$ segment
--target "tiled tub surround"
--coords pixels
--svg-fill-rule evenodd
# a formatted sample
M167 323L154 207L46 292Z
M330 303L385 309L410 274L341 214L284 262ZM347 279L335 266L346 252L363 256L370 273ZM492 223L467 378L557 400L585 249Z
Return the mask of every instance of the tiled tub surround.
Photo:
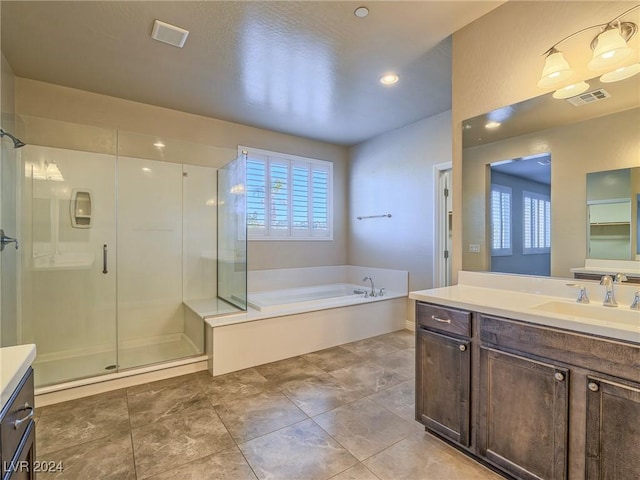
M63 462L65 470L57 474L41 474L38 478L89 479L217 479L371 479L495 479L499 477L429 434L414 419L414 336L412 332L403 330L212 378L207 371L138 386L38 409L38 459Z
M407 311L408 273L403 271L343 265L339 266L268 270L248 272L248 285L249 295L277 291L284 300L281 306L270 305L264 312L250 308L246 313L224 316L210 317L205 309L197 311L207 323L207 353L210 359L210 372L215 376L324 349L401 329L406 326ZM365 298L361 295L349 295L319 300L292 302L287 297L287 291L297 294L301 288L343 284L358 286L364 290L370 291L370 283L361 281L367 275L374 279L377 293L381 287L385 289L385 295Z

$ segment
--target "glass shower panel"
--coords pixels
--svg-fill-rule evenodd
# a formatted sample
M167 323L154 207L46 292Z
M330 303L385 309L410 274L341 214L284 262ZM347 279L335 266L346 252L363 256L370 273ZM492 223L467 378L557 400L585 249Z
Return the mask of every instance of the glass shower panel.
M121 369L160 362L195 354L193 347L183 334L184 315L182 299L183 284L182 279L182 194L183 172L180 164L120 156L118 162L118 333L119 365Z
M18 345L19 341L18 300L18 288L19 277L18 273L20 252L17 248L21 239L18 238L18 243L7 243L0 254L0 297L1 301L0 322L0 347ZM17 196L18 170L20 150L16 149L11 139L5 138L0 144L0 226L7 237L15 238L19 237L19 229L16 204ZM9 131L14 132L15 122L9 121L11 116L2 114L2 126Z
M218 236L217 247L218 269L218 297L243 310L247 310L247 256L245 180L246 176L246 154L242 155L218 170Z
M38 355L34 364L36 386L41 386L113 372L117 364L116 335L116 238L115 155L79 151L30 144L22 148L25 179L22 185L22 301L20 343L36 343Z

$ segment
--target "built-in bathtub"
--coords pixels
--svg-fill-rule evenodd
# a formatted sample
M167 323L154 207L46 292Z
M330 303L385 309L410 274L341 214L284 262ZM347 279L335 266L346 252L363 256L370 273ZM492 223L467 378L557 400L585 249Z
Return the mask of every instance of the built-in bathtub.
M275 290L271 291L250 293L248 297L248 306L261 312L281 311L296 308L303 308L307 307L312 309L316 307L325 308L338 303L342 305L361 303L363 299L369 298L371 300L376 297L365 296L365 292L370 292L370 289L362 286L346 283L322 285Z
M284 359L387 333L405 328L407 317L408 273L404 271L344 266L316 267L249 272L248 312L232 315L208 316L205 308L197 312L207 323L207 354L209 358L209 369L214 376ZM377 294L380 288L386 289L383 296L371 296L353 291L370 292L370 283L360 280L366 276L374 278Z

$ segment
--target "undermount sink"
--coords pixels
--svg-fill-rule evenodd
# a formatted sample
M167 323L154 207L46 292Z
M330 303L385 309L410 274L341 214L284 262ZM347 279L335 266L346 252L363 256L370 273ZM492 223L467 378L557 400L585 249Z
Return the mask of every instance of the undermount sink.
M617 323L633 327L640 327L640 312L634 310L630 310L628 306L620 305L617 307L607 307L597 304L583 304L572 302L552 301L532 307L533 310L571 316L586 319Z

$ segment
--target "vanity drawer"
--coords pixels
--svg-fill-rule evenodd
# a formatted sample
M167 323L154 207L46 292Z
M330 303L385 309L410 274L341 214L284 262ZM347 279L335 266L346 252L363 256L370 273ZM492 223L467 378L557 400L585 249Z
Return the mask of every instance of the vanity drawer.
M33 370L31 367L21 381L2 413L0 419L0 434L1 456L3 461L2 470L3 476L5 472L5 462L9 463L13 458L25 432L32 423L34 400L34 389ZM15 424L18 421L17 429Z
M416 305L416 320L419 327L424 327L428 329L449 333L466 337L471 337L471 312L451 308L442 306L417 302Z

